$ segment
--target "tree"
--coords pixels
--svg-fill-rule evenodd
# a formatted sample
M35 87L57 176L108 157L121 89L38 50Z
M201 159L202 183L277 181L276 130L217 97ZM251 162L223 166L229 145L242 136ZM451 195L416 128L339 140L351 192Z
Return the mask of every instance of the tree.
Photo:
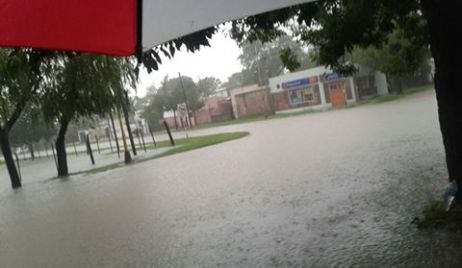
M402 29L398 28L389 36L387 43L380 47L369 47L365 49L356 49L352 52L353 62L379 70L387 75L388 78L397 81L397 92L402 93L403 86L401 84L402 80L401 77L415 75L426 69L426 73L423 74L428 76L430 52L428 46L424 46L420 43L413 43L416 42L420 42L420 40L414 40L415 38L406 36L406 32Z
M232 74L228 79L222 86L228 89L231 89L239 87L246 86L258 83L258 80L256 72L251 71L247 69L243 69L241 72L237 72Z
M462 96L462 92L459 88L458 74L462 67L462 56L460 52L460 36L462 32L459 19L462 9L462 1L456 0L441 1L437 0L381 0L373 1L351 0L328 0L299 5L247 18L233 22L233 37L241 41L268 40L273 39L280 34L279 27L286 25L295 20L298 24L298 29L291 32L302 41L314 45L317 50L316 60L321 64L329 66L336 71L346 73L355 72L354 64L345 60L345 55L352 52L355 47L365 48L372 45L380 46L386 43L391 33L400 27L408 36L412 36L421 42L414 42L424 47L430 45L432 54L435 64L435 86L440 124L446 156L449 178L457 182L458 189L455 199L458 203L462 203L462 130L462 106L458 103Z
M77 54L71 53L59 57L48 66L53 74L53 78L48 85L42 98L42 105L45 118L50 121L55 121L60 125L56 141L56 145L58 169L58 176L68 176L67 157L65 147L65 137L70 122L75 119L82 117L90 117L93 115L103 115L111 111L113 107L120 106L125 100L125 92L124 88L127 84L133 86L133 80L131 63L127 59L83 54Z
M10 134L11 138L10 141L12 145L20 146L27 145L29 149L31 155L31 159L35 159L33 144L43 140L49 141L55 134L56 130L53 125L45 121L38 107L26 109L26 110L18 120L12 129Z
M263 85L268 83L269 78L279 75L287 71L295 71L308 68L314 66L308 55L308 49L302 46L291 38L290 36L283 34L269 42L264 43L259 40L252 42L242 42L242 54L238 57L245 70L252 72L256 77L258 83Z
M220 80L214 77L204 77L206 78L199 79L195 86L196 90L201 98L206 98L214 94L221 84Z
M17 188L21 187L21 183L18 172L15 165L11 150L9 136L11 130L21 115L27 104L38 94L43 77L41 73L41 66L45 54L35 51L30 50L6 49L0 49L0 138L1 148L10 177L11 183L13 188Z
M157 127L159 120L163 118L163 111L173 111L176 127L178 128L176 117L177 116L176 112L179 105L187 102L189 111L194 112L203 107L203 96L208 93L203 90L211 90L209 89L203 89L199 90L191 77L186 76L182 76L182 81L178 78L169 79L166 75L163 80L160 87L152 97L148 105L146 106L143 112L144 118L148 120L153 128ZM204 81L202 85L205 85Z
M241 44L242 50L239 59L243 67L242 71L229 77L228 82L223 85L227 88L232 88L254 84L266 85L271 77L277 76L287 71L296 71L309 68L314 66L313 62L309 59L308 49L303 47L287 35L283 35L270 42L263 43L260 41L251 42L243 41Z
M158 130L162 129L162 125L161 121L163 118L163 110L162 105L157 104L156 105L154 100L148 104L143 110L141 116L146 120L147 120L149 127L153 130Z

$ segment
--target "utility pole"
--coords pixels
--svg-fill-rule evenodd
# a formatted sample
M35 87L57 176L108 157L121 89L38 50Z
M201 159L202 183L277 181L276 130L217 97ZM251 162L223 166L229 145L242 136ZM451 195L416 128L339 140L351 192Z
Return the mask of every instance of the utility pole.
M184 86L182 79L181 73L180 72L178 73L180 82L182 89L182 91L184 99L186 111L187 117L188 122L190 127L192 126L191 123L191 121L189 115L189 107L187 101L187 99Z
M257 59L256 58L257 70L257 78L259 86L261 86L263 85L262 78L260 62L260 56L258 52L255 44L253 44L254 51Z
M125 96L125 100L122 105L122 109L124 114L125 121L130 142L133 152L133 153L136 157L137 153L136 148L131 129L129 119L129 113L128 111L130 103L129 100L128 94L125 90L124 94Z

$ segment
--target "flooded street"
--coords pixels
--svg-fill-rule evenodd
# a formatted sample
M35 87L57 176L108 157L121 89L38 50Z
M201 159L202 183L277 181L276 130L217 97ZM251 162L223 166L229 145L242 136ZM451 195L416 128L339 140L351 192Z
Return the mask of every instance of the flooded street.
M94 175L73 177L65 181L47 181L30 184L17 192L5 187L0 187L0 267L375 267L462 267L462 243L454 234L432 230L418 230L410 221L420 213L424 204L440 194L447 181L441 137L437 118L435 95L431 92L423 92L392 102L354 108L196 131L194 135L233 131L250 131L249 137ZM5 176L1 185L10 185Z

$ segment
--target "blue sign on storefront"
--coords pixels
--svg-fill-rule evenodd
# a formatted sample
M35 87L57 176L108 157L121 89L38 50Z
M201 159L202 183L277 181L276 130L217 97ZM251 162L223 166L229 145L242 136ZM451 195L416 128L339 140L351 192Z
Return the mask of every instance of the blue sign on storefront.
M288 90L302 88L300 87L306 86L310 84L317 83L317 77L313 76L315 77L311 77L295 80L291 81L282 83L282 88Z
M343 78L340 74L336 73L331 73L327 74L324 74L323 77L325 81L331 81L338 80L342 78Z

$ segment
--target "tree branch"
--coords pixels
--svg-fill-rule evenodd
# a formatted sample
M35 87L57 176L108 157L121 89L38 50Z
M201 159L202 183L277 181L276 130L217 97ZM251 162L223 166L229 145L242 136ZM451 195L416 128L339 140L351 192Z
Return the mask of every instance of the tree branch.
M11 115L7 122L6 121L5 129L11 130L11 129L19 118L25 106L25 102L23 100L22 102L17 104L15 108L13 113Z

